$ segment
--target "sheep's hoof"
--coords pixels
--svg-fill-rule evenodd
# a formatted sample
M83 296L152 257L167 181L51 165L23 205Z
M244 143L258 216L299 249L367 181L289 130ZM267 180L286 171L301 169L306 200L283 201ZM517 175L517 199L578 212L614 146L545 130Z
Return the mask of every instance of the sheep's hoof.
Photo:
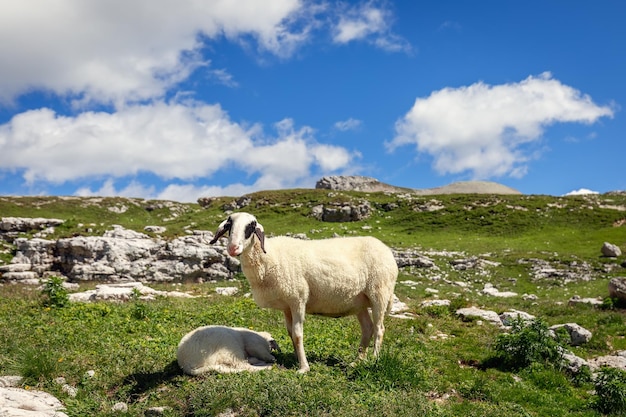
M297 371L300 374L305 374L305 373L309 372L310 369L308 365L307 367L301 368Z

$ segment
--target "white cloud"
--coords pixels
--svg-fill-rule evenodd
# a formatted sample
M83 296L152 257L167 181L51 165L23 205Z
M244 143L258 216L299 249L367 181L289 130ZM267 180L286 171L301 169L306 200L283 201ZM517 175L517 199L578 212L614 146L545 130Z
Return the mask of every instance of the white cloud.
M334 124L334 128L341 131L355 130L359 128L361 126L362 122L362 121L357 119L351 118L348 119L343 121L339 121Z
M551 74L545 73L537 77L531 76L521 82L492 86L479 82L466 87L448 88L433 92L429 97L416 99L415 103L408 113L396 122L396 136L387 144L389 151L405 145L415 145L418 152L432 156L435 170L441 174L471 172L476 180L502 176L523 177L528 169L528 161L534 157L527 146L539 140L545 128L556 123L574 122L591 124L603 117L613 117L612 107L596 105L589 96L552 78Z
M342 147L318 143L314 137L314 131L308 127L295 128L292 120L286 119L276 124L276 135L264 135L260 125L245 128L230 120L220 106L194 102L180 103L156 102L148 105L130 105L114 113L98 112L86 112L73 117L59 115L46 108L21 113L6 124L0 126L0 166L5 170L23 172L24 181L29 185L45 182L57 184L85 178L114 178L132 177L144 173L151 173L165 180L175 179L187 182L201 178L208 181L215 172L227 168L243 171L247 176L259 176L253 187L285 188L310 180L311 175L327 173L347 168L356 156ZM155 193L150 189L140 189L136 183L119 191L115 189L112 182L107 182L97 192L87 188L76 191L80 194L121 195Z
M203 40L215 40L222 36L235 41L245 37L254 39L259 48L279 56L288 56L301 43L306 41L311 23L302 20L314 18L305 11L314 7L297 0L275 0L262 2L255 0L220 0L208 1L180 0L114 0L102 1L60 0L52 2L44 0L2 2L0 9L0 40L0 55L4 59L0 69L0 102L10 102L21 93L41 89L61 95L68 95L82 102L122 103L161 97L167 89L184 79L199 66L207 65L200 53Z
M571 191L565 194L564 196L571 196L582 195L599 194L599 192L584 188L582 188L580 189Z
M340 16L333 30L333 42L340 44L346 44L355 41L367 41L379 48L393 52L411 52L411 46L407 41L391 31L393 15L390 9L386 8L384 3L372 0L361 4L340 7L339 12Z

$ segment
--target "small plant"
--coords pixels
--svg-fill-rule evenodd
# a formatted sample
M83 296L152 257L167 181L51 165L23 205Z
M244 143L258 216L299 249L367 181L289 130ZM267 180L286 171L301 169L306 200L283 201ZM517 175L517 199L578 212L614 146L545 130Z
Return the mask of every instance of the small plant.
M616 368L603 367L599 372L595 382L596 397L593 404L596 409L605 414L622 415L626 414L626 372Z
M59 308L64 307L69 304L69 296L67 290L63 286L63 279L55 276L50 278L44 285L42 292L44 298L43 302L44 306L49 307L54 307Z
M513 321L510 333L499 335L496 341L495 348L496 357L505 368L520 369L530 366L530 364L539 363L546 365L560 365L562 360L563 350L557 341L550 334L548 327L544 321L537 319L527 322L521 319Z
M132 317L137 320L143 320L148 318L148 309L146 304L141 301L141 292L137 288L133 288L129 298L133 302L133 306L131 314Z

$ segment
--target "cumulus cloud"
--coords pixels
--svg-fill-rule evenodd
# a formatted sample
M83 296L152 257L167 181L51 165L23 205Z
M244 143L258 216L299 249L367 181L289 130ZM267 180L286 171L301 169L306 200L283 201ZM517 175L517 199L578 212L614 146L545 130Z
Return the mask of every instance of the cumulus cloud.
M613 117L613 109L609 106L599 106L587 95L554 79L550 73L544 73L537 77L531 76L520 82L492 86L479 82L466 87L441 89L424 98L418 98L407 114L395 123L396 136L386 145L390 151L405 145L414 145L418 152L432 156L434 169L441 174L471 173L476 180L502 176L522 177L526 174L529 162L534 156L528 147L540 139L545 128L556 123L574 122L592 124L602 117Z
M0 39L11 40L0 43L0 54L3 58L3 64L0 68L0 102L10 102L20 94L37 89L74 97L77 101L116 104L160 97L175 84L185 79L198 67L207 65L201 54L204 40L214 40L223 37L236 41L242 38L253 38L261 49L280 56L287 56L302 42L306 40L311 23L301 20L313 18L303 10L312 7L297 0L273 0L270 8L267 3L254 0L226 0L205 2L190 0L135 0L131 2L116 0L87 2L80 0L62 0L51 2L44 0L32 0L19 2L4 2L0 9Z
M333 30L333 42L340 44L346 44L355 41L366 41L381 49L393 52L411 52L411 46L406 40L391 31L393 16L392 12L386 7L384 3L376 1L368 1L368 2L351 6L344 5L339 14L338 20Z
M581 189L571 191L565 194L564 196L571 196L582 195L599 194L599 192L584 188L579 188Z
M72 117L59 115L47 108L28 111L15 116L11 121L0 127L0 165L6 170L21 171L26 184L45 182L58 184L85 178L120 178L149 173L162 179L190 181L202 178L209 180L219 169L232 168L242 171L249 176L259 176L253 187L286 188L310 179L312 175L332 172L347 167L357 155L341 147L316 142L313 129L306 127L296 128L292 120L286 119L276 124L274 135L265 134L260 124L244 127L232 121L219 105L209 105L197 102L171 103L160 101L146 105L130 105L114 113L100 112L85 112ZM103 195L154 194L154 189L139 189L137 183L122 189L115 189L113 182L106 182L101 189L84 188L77 191L80 195L99 193Z

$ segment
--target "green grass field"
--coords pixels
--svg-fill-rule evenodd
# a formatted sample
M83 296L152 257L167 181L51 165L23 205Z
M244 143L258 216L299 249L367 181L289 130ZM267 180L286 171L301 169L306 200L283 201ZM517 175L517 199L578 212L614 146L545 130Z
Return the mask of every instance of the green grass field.
M458 307L476 306L499 312L514 308L533 314L549 325L574 321L594 333L591 341L580 347L567 347L580 357L589 358L626 349L626 310L567 305L568 298L576 294L585 297L607 296L608 279L626 274L620 259L600 257L602 242L609 241L626 249L626 195L576 197L451 195L447 196L409 197L378 193L334 192L319 190L286 190L252 194L252 203L243 209L256 215L268 234L303 233L314 239L340 235L375 235L393 248L416 248L422 251L453 251L499 263L479 274L476 270L457 271L450 266L450 257L432 254L438 270L402 269L395 293L415 312L415 319L386 318L386 336L380 357L352 365L360 337L355 317L336 319L307 316L304 343L312 370L301 376L280 312L260 309L244 294L250 290L242 274L227 284L241 288L238 295L230 297L215 295L214 287L226 284L184 284L181 289L199 296L192 299L162 298L151 302L135 300L125 304L96 303L59 306L47 302L39 289L4 284L0 289L0 375L23 375L25 388L48 391L64 402L68 416L142 416L150 407L165 406L165 416L211 416L229 412L237 416L567 416L599 416L610 412L621 416L620 397L626 401L626 379L602 386L600 391L586 375L570 375L555 363L538 361L519 369L500 362L497 347L502 331L488 324L462 320L454 314ZM122 199L81 199L0 197L0 216L53 217L67 220L50 238L102 233L115 223L142 232L145 225L167 226L166 237L180 236L188 229L214 230L225 215L221 206L233 199L221 198L205 209L197 205ZM276 366L269 371L223 375L211 373L200 377L183 376L174 359L179 338L194 328L209 323L270 331L282 348ZM370 219L351 223L322 223L309 216L312 205L357 202L368 200L374 210ZM540 259L564 269L587 263L592 279L562 283L558 279L534 280L530 259ZM485 283L520 294L537 294L537 300L490 297L479 293ZM427 289L438 290L438 298L452 300L452 307L420 308L421 300L434 298ZM68 395L54 379L61 376L78 391L75 397ZM129 404L126 414L110 410L117 401ZM445 208L435 211L422 211L431 200ZM8 263L12 256L10 243L0 260ZM614 400L599 407L599 392ZM467 291L453 284L456 280L470 283ZM123 213L114 213L108 207L127 207ZM412 287L401 283L408 279L418 283ZM155 289L171 289L171 285L159 284Z

